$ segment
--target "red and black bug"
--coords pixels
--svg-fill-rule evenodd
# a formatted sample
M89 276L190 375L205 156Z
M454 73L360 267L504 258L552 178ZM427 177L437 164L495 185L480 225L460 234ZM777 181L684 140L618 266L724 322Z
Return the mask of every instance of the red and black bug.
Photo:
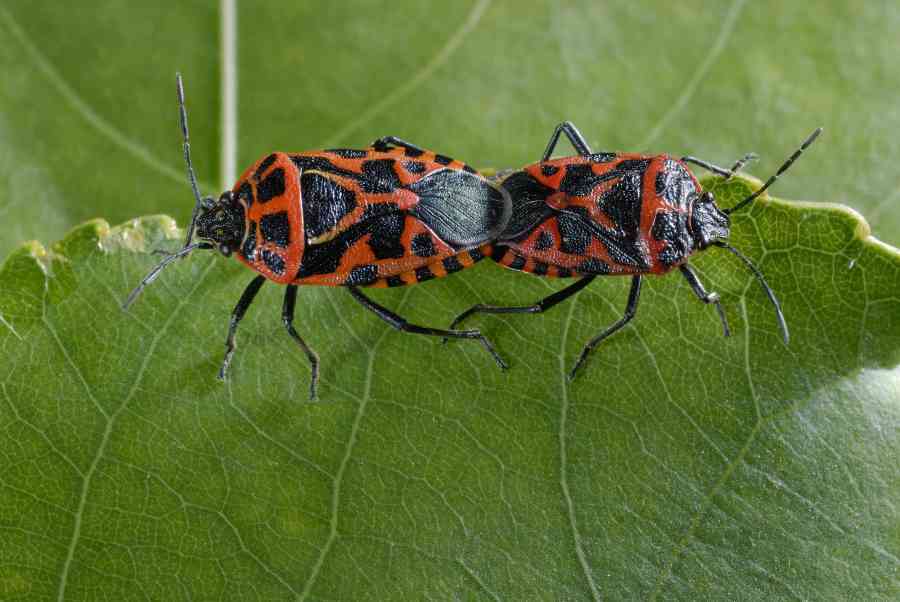
M519 307L476 305L457 317L450 326L451 330L473 313L542 313L581 290L599 275L631 275L632 283L624 316L586 344L568 377L572 378L590 353L599 343L626 325L635 315L643 274L662 275L678 267L700 301L716 306L726 337L731 333L717 293L707 291L687 261L694 253L713 246L726 249L738 257L761 284L774 307L785 344L790 337L780 304L758 268L745 256L726 242L730 234L730 214L748 205L772 184L820 134L821 128L815 130L764 185L731 208L719 209L711 191L704 191L686 164L692 163L728 179L755 155L747 154L728 170L688 155L678 159L665 155L646 155L627 153L592 153L585 139L569 121L557 126L540 162L501 176L501 185L510 193L514 213L493 248L492 259L509 268L549 277L581 277L576 282L532 305ZM562 133L568 137L579 156L550 159Z
M260 274L249 283L232 313L226 343L226 354L218 376L225 378L234 351L237 326L266 279L286 286L281 318L287 330L307 356L311 367L310 395L315 398L319 359L292 326L298 284L346 286L353 298L396 329L418 334L479 340L502 369L507 366L479 330L445 330L415 325L368 298L359 287L405 286L460 271L481 259L490 242L506 227L512 209L508 193L462 162L422 149L393 136L381 138L365 149L337 149L293 154L278 152L263 157L243 173L232 189L221 194L218 200L200 195L190 158L187 120L181 76L177 76L177 89L185 162L196 202L183 248L165 257L135 288L124 303L126 309L166 266L197 249L217 250L226 257L234 253L238 260Z

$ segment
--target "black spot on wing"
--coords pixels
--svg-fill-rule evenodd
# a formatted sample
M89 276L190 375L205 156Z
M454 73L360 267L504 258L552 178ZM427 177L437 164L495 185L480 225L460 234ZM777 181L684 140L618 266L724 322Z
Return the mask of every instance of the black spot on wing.
M357 181L361 180L364 176L358 172L337 167L329 160L325 157L318 155L306 156L308 155L291 155L290 159L300 171L317 171L342 176Z
M614 168L620 171L635 171L644 172L652 161L649 159L626 159L619 162Z
M404 153L406 157L411 157L413 158L421 156L425 152L419 149L404 147Z
M362 166L363 176L360 180L360 185L363 191L367 193L391 193L402 185L394 169L395 160L391 159L378 159L363 162Z
M477 249L469 249L468 253L474 263L479 261L483 259L484 255L481 250L476 248Z
M589 244L592 239L592 230L586 222L588 218L585 214L578 216L567 213L561 213L556 216L557 224L560 235L560 250L564 253L574 255L583 255L586 251Z
M547 274L548 270L548 264L543 262L535 261L533 267L531 271L534 275L542 276Z
M545 164L541 166L541 171L542 175L549 177L555 174L559 171L559 167L554 165L549 164Z
M436 255L436 251L430 234L425 231L414 236L411 241L411 249L414 255L425 258Z
M435 278L434 274L427 266L423 266L415 269L416 278L418 282L423 282Z
M509 214L509 199L504 193L488 184L483 178L466 172L442 168L425 176L407 188L419 196L419 202L410 212L430 228L438 238L457 249L474 246L492 240L504 226Z
M323 274L335 273L343 255L354 241L343 236L339 237L318 245L308 245L304 248L304 252L300 267L296 275L297 279Z
M509 248L502 245L495 245L492 250L491 257L492 260L499 263L505 257L507 253L511 252Z
M642 172L632 171L625 174L614 184L597 200L598 207L610 218L615 225L615 229L622 241L633 241L637 239L639 233L641 209L642 205L641 196Z
M534 245L536 250L545 250L554 246L554 241L553 237L551 233L546 230L541 232L536 240Z
M310 170L323 171L333 173L344 171L338 168L328 159L317 155L310 156L304 155L290 155L291 160L299 170Z
M302 278L322 274L328 274L336 272L344 255L350 248L367 235L371 235L368 242L377 258L398 257L404 253L402 246L394 246L392 233L402 231L402 214L388 213L361 220L341 232L334 238L322 243L306 245L300 267L295 277Z
M304 172L301 176L301 194L305 236L309 239L314 239L329 231L333 230L343 217L353 211L357 206L356 194L351 190L345 188L333 180L318 173Z
M447 273L455 273L465 268L459 261L456 256L451 256L443 259L442 264Z
M668 243L658 255L659 262L667 266L677 265L690 255L693 246L691 237L689 233L686 214L674 211L661 211L656 213L651 230L651 234L654 239Z
M590 258L579 264L575 269L575 271L581 274L592 275L596 274L601 275L610 273L610 266L603 261L597 258Z
M590 164L574 164L567 166L565 174L560 184L560 191L573 196L588 196L599 183L614 179L622 175L618 170L611 170L599 175L593 172Z
M277 158L276 154L273 153L266 157L260 164L254 172L253 177L254 180L258 180L271 165L274 164Z
M257 188L257 199L260 203L264 203L285 193L285 174L283 168L277 168L270 173L267 177L258 183Z
M285 263L283 258L279 255L266 249L262 249L260 252L262 259L266 266L275 274L279 276L284 275Z
M557 270L557 276L561 278L567 278L572 277L572 272L568 268L558 267Z
M463 170L469 173L476 174L478 170L476 170L467 164L464 164L462 167Z
M249 224L248 233L241 246L241 254L249 261L255 261L256 257L257 244L256 233L257 226L256 222L251 220Z
M508 223L499 238L503 240L515 240L529 234L538 225L554 213L553 209L546 204L546 199L556 191L544 185L525 171L517 171L510 175L502 182L502 186L509 194L512 206L512 212Z
M398 276L390 276L386 279L388 287L395 287L404 286L406 283Z
M398 204L394 203L374 203L376 204L367 205L360 220L360 224L373 220L378 220L388 215L395 214L402 214Z
M272 243L280 247L286 247L290 242L290 225L287 212L280 212L278 213L263 215L260 220L260 230L264 240Z
M434 161L442 165L448 165L453 162L453 159L447 156L439 154L435 154Z
M585 255L587 251L587 246L592 237L597 238L604 247L612 260L620 264L642 268L648 268L643 252L643 248L637 240L637 232L625 232L619 228L613 229L607 228L591 220L587 210L582 207L573 207L567 211L557 216L561 239L559 248L564 252L576 255Z
M403 166L409 173L418 174L424 173L426 169L425 163L418 161L408 160L403 163Z
M514 258L508 265L509 268L515 270L521 270L525 266L526 260L522 257L518 255L515 255Z
M405 219L403 213L395 212L376 217L370 214L364 214L362 225L370 235L368 245L377 259L399 258L404 256L406 251L401 240ZM368 208L377 207L383 207L383 205L376 205ZM392 205L395 209L397 205Z
M374 282L378 279L377 266L370 264L358 266L353 268L343 284L347 286L363 286L368 285Z
M357 159L366 157L369 153L365 150L355 149L337 148L339 149L328 149L323 152L335 154L342 158L351 159Z

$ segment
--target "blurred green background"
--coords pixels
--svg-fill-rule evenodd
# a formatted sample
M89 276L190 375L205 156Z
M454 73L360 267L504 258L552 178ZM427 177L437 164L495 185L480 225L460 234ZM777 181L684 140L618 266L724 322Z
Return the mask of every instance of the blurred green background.
M237 3L237 172L271 150L307 150L336 145L359 146L391 133L481 166L518 166L537 158L556 122L572 119L596 149L688 153L722 164L752 150L762 156L748 171L764 177L817 125L826 127L816 157L799 163L775 191L782 197L846 202L868 218L876 235L895 244L900 238L900 183L896 167L900 149L899 3L893 1L800 3L764 2L508 2L479 0L475 2ZM219 12L215 2L122 2L111 0L66 5L49 1L4 0L0 12L4 42L0 48L0 183L0 209L5 227L0 232L0 254L26 238L51 242L76 223L100 215L114 224L138 215L164 212L184 221L192 202L182 169L173 87L174 71L185 74L197 169L208 193L223 189Z
M277 320L281 289L268 285L243 324L231 382L215 382L228 312L251 276L232 260L200 255L171 268L126 316L118 304L153 260L118 249L159 231L153 220L111 235L90 225L67 238L56 262L21 251L3 268L0 309L22 336L0 331L0 599L148 600L523 599L896 599L900 593L897 470L900 385L900 264L894 251L861 241L852 215L818 208L761 203L736 219L733 242L759 262L784 304L794 338L787 349L779 341L770 307L754 281L730 258L708 252L695 261L711 288L721 292L736 336L722 340L718 319L677 277L647 280L638 318L569 387L563 376L585 338L621 315L628 282L607 278L546 317L475 320L514 364L501 375L476 346L440 345L390 332L340 291L307 286L297 307L303 333L323 357L322 402L306 403L308 369ZM391 133L475 165L505 167L536 161L559 120L574 120L596 150L667 151L726 164L750 150L762 155L747 171L765 178L816 125L826 133L772 192L779 198L845 202L868 218L877 237L900 243L900 135L900 5L895 2L532 2L477 0L454 2L161 2L0 0L0 256L31 237L50 244L83 220L99 216L114 224L145 214L168 213L183 224L193 205L182 164L174 89L174 71L185 74L195 162L205 192L218 193L241 170L266 152L364 145ZM452 278L372 296L420 323L440 323L475 302L531 301L561 286L483 263ZM223 66L234 56L236 118L226 126ZM235 45L223 44L222 6L235 8ZM738 179L719 192L728 205L748 191ZM230 127L236 129L234 155L227 154Z

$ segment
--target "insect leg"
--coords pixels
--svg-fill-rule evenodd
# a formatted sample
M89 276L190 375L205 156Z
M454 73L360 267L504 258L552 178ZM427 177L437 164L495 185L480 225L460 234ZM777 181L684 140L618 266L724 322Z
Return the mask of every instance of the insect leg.
M587 286L596 276L586 276L564 288L546 297L531 305L525 306L499 306L479 304L473 306L455 318L448 328L455 329L459 324L470 316L476 313L506 314L519 313L525 313L534 314L543 312L574 295Z
M641 285L641 275L635 275L632 279L632 283L625 311L623 317L587 343L584 347L577 361L569 374L569 380L571 381L592 350L602 341L622 328L634 317L639 297Z
M472 339L477 339L492 356L501 369L509 368L506 362L501 358L487 338L477 330L447 330L431 328L408 323L405 319L370 299L366 296L356 287L347 287L351 295L362 305L371 311L394 328L401 331L432 336Z
M227 338L225 344L226 350L225 356L218 375L218 379L225 380L227 373L235 348L235 335L238 324L243 318L245 314L261 287L267 279L261 275L254 278L246 288L240 298L231 315Z
M546 161L550 159L561 134L564 132L579 155L586 156L592 154L589 146L586 140L574 125L570 121L565 121L557 126L551 137L543 155L541 161Z
M310 348L296 331L293 326L297 289L297 285L288 285L286 289L284 299L282 311L282 321L289 334L299 345L306 355L309 362L311 371L310 390L310 398L311 400L316 398L319 369L319 359L316 353Z
M370 146L376 150L381 151L387 150L390 145L397 146L419 153L424 153L423 149L402 139L395 136L385 136L374 141Z
M759 157L754 153L748 153L735 162L729 170L692 156L684 156L680 159L684 162L691 163L701 167L711 172L724 177L727 181L743 168L744 165L750 161L757 159Z
M714 304L720 318L722 324L725 338L731 335L726 315L720 301L719 295L716 292L708 293L692 268L687 264L683 264L680 269L685 278L698 298L703 302L707 304Z

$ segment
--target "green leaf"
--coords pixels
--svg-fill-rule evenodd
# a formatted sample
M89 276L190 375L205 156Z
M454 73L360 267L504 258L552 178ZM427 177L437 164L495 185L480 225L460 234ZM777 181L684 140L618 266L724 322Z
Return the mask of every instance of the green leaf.
M338 289L304 288L298 301L298 328L323 357L322 401L307 401L308 366L280 325L280 289L267 284L241 327L230 383L216 381L229 312L252 275L235 262L200 254L169 269L126 314L118 306L154 260L143 252L179 235L169 218L146 218L114 228L95 220L64 234L72 225L100 215L113 223L161 211L185 220L192 205L182 166L173 89L174 71L185 73L195 165L208 194L228 186L217 5L207 2L67 4L8 0L0 8L0 182L0 254L12 250L0 274L0 599L46 599L893 599L900 596L897 437L900 414L900 256L873 239L859 216L832 206L764 202L737 218L733 243L759 264L783 304L793 339L782 345L770 303L735 258L714 249L695 261L707 286L721 293L735 334L723 340L714 310L699 303L679 276L648 279L636 321L602 346L570 387L563 377L584 342L622 314L628 283L606 278L544 316L485 316L472 321L495 341L513 367L502 375L477 344L447 344L393 332ZM773 2L527 3L480 0L467 3L239 3L237 18L237 170L269 151L363 145L391 133L479 165L521 165L536 159L556 122L571 118L595 148L691 153L722 165L752 149L763 155L750 171L767 176L814 126L825 125L825 135L776 187L778 195L849 202L871 220L876 234L896 242L900 229L895 160L900 157L896 3L833 2L815 8ZM414 321L441 326L474 302L529 303L563 285L483 263L454 277L372 296ZM749 186L741 179L715 191L727 206ZM47 249L24 239L61 240Z
M18 334L4 330L0 344L5 361L0 382L0 584L5 597L47 598L258 599L583 598L889 599L898 595L897 434L900 344L900 254L871 238L857 214L839 207L768 202L737 218L733 243L757 260L782 302L793 336L788 348L781 343L771 306L755 281L731 255L712 249L694 261L708 285L722 294L735 335L723 340L714 310L698 302L680 277L649 278L634 325L601 346L571 387L564 376L585 340L621 315L628 282L604 278L561 307L542 316L483 317L478 321L513 365L502 374L478 344L450 343L395 332L358 306L342 289L305 287L299 300L298 327L322 358L321 402L307 401L308 366L278 320L280 286L267 285L239 331L239 346L229 383L216 381L228 313L251 274L232 260L201 254L170 268L126 314L119 305L154 259L140 252L179 235L169 218L147 218L111 229L101 220L81 225L48 251L33 243L15 251L0 271L0 310ZM529 303L560 285L484 263L449 279L371 294L417 323L441 325L473 302ZM737 180L715 191L726 207L748 192L749 181Z

